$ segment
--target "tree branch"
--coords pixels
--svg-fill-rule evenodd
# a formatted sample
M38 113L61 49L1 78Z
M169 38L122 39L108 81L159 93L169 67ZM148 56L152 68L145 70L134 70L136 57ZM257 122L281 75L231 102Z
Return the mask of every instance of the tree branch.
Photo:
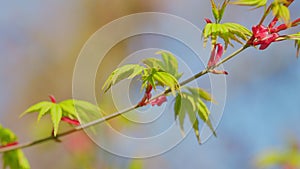
M136 105L120 111L106 116L97 120L78 126L71 130L59 134L58 133L56 137L52 136L47 137L33 141L8 147L0 148L0 153L2 153L18 149L22 149L36 145L47 142L53 140L53 141L59 138L90 127L99 124L103 122L114 118L131 111L138 108L139 106L140 105ZM208 69L207 68L180 83L180 86L183 86L191 82L208 73L215 68L226 62L243 51L250 46L246 44L245 45L231 54L226 57L213 67L212 67ZM149 100L153 100L163 95L165 95L171 92L170 88L165 90L165 91L155 96L151 99Z

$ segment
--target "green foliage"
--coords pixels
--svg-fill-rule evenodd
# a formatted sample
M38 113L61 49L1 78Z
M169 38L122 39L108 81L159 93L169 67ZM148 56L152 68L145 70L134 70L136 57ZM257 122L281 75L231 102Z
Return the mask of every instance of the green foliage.
M215 3L214 0L210 0L211 2L212 7L212 11L214 18L217 24L218 23L221 21L226 8L226 7L228 4L230 0L224 0L223 4L221 5L223 6L218 5L218 7Z
M252 32L243 26L239 24L235 23L222 23L224 24L216 23L207 23L203 31L202 37L204 38L204 47L205 47L209 38L211 39L211 44L214 45L217 43L217 38L219 37L224 40L225 45L225 49L227 49L228 45L228 44L232 46L231 40L235 41L239 43L243 44L242 40L246 40L250 37L252 36Z
M151 84L154 89L156 89L156 86L160 86L164 87L166 86L170 88L174 96L176 94L175 91L180 89L180 87L179 83L175 77L169 73L155 68L150 68L152 69L148 69L148 71L145 71L145 73L142 78L143 82L142 87L147 88L145 87L149 84Z
M30 167L29 163L22 150L18 149L19 150L15 150L6 152L3 153L3 169L6 169L7 167L11 169L30 169ZM17 141L17 137L16 136L11 130L4 128L0 125L0 140L1 146L5 146L10 143L16 142Z
M265 6L267 4L267 0L238 0L234 2L232 2L232 4L246 6L253 6L258 8L259 7Z
M290 12L286 4L287 4L287 1L285 0L276 0L272 3L271 8L274 16L275 16L281 19L286 25L290 25Z
M297 51L296 54L297 58L299 56L300 46L300 32L299 32L295 34L286 35L279 38L278 40L295 40L294 46L295 45Z
M112 86L125 79L131 79L137 76L141 76L142 82L142 88L146 88L150 83L155 90L156 86L169 87L175 96L175 91L180 88L178 80L182 75L182 73L178 73L178 62L175 56L168 52L164 51L160 51L156 54L160 54L162 58L161 60L156 58L148 58L143 61L144 66L139 65L137 64L133 64L125 65L116 69L108 78L104 84L102 88L106 91Z
M72 100L66 100L59 103L54 103L47 101L43 101L36 104L30 107L24 112L21 115L21 117L27 114L37 112L39 113L38 118L38 123L41 118L47 114L50 114L53 125L54 132L54 136L56 136L58 132L60 122L62 117L68 117L72 119L79 119L81 116L81 120L88 121L90 117L90 115L96 115L102 112L102 110L97 106L85 101L79 100L74 100L70 99Z
M164 71L172 75L178 80L181 78L182 74L183 73L178 73L178 62L176 58L172 53L164 51L159 51L155 54L159 54L162 56L162 60L161 60L154 58L148 58L143 60L143 63L149 68L156 68L156 69Z
M102 88L103 89L105 89L105 92L109 90L111 87L111 86L116 84L120 81L126 79L131 79L139 75L142 75L143 70L145 69L144 67L137 64L129 64L118 68L114 71L113 71L104 84Z
M297 145L291 144L288 150L286 151L274 151L276 150L266 152L261 155L256 162L257 166L261 168L266 168L276 166L283 166L285 165L290 166L294 168L299 168L300 166L300 150L299 150Z
M140 160L132 160L129 165L128 169L143 169L143 162Z
M196 136L199 143L201 143L200 135L199 130L199 119L200 119L207 124L212 131L215 136L216 136L216 134L209 118L210 111L209 110L204 102L204 100L209 101L213 101L209 93L200 88L196 88L186 87L187 90L177 94L174 105L175 119L179 118L179 122L181 130L184 134L184 120L187 114L192 125Z
M297 54L296 52L297 58L299 56L300 46L300 38L299 40L295 40L295 46L297 50Z

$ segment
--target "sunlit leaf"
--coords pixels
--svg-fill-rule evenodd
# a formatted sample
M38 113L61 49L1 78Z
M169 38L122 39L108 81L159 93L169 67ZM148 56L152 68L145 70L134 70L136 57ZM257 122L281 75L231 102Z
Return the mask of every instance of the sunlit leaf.
M101 117L103 114L103 110L99 107L98 106L88 102L81 100L74 100L74 104L75 108L77 111L79 117L78 118L80 117L80 121L81 120L84 122L89 122L94 119Z
M182 94L178 93L175 99L174 108L175 116L175 120L176 120L178 115L179 115L181 108L182 101L181 96L181 95Z
M192 124L194 131L195 134L198 142L199 144L201 143L199 131L199 123L197 117L197 115L194 110L190 106L186 105L187 112L190 120L191 125ZM191 104L192 104L191 100L190 103Z
M9 168L10 169L30 169L30 166L28 161L24 154L21 150L14 150L12 151L11 151L3 153L3 157L2 157L4 162L3 167L3 169Z
M63 116L67 116L69 117L78 119L78 114L75 108L74 104L74 100L70 99L71 100L66 100L59 103L60 107L61 107L63 112Z
M215 19L216 23L219 23L220 22L222 18L227 5L229 2L229 0L224 0L222 6L218 5L218 7L215 2L213 1L215 0L210 0L211 2L212 8L212 12Z
M163 66L163 62L159 59L155 58L146 58L148 59L144 59L143 62L144 64L150 68L156 68L161 69L165 66Z
M145 69L144 67L137 64L129 64L118 68L114 71L112 73L108 78L104 84L102 88L103 89L105 89L105 92L110 89L111 86L116 84L122 80L127 79L131 79L139 75L142 75L143 70Z
M30 107L19 116L21 117L29 113L39 112L41 108L46 107L48 107L54 103L47 101L44 101L40 102L36 104L35 104Z
M175 97L175 91L179 89L180 86L179 83L175 77L169 73L161 71L158 71L153 74L153 79L158 82L158 84L162 86L166 86L170 87L171 91Z
M272 9L273 15L281 19L286 25L290 25L290 12L287 6L286 7L284 1L281 0L281 1L278 0L276 1L272 4Z
M59 124L61 120L62 116L62 111L61 107L57 104L55 104L55 105L51 107L50 114L51 112L51 118L54 128L53 127L54 133L53 131L54 136L56 136L58 132Z
M214 45L217 43L217 37L222 38L225 44L225 49L227 49L228 45L232 45L231 40L235 41L242 44L243 43L242 40L247 40L252 34L252 32L243 26L239 24L235 23L207 23L203 31L202 37L204 38L204 48L209 38L211 39L211 44Z
M178 73L178 62L176 58L172 53L165 51L159 51L155 54L158 54L162 56L162 60L156 59L158 58L148 58L143 60L143 63L150 68L156 68L156 69L164 71L171 74L172 75L178 80L182 75L182 73Z
M267 0L239 0L232 2L232 4L246 6L261 7L266 5L267 4Z
M19 150L7 151L9 152L4 152L2 156L3 162L3 169L9 168L10 169L30 169L30 167L29 163L22 150L18 149ZM11 130L4 128L0 125L0 146L5 146L10 143L16 142L17 141L17 137L16 136Z
M178 115L179 123L181 132L184 136L185 131L184 133L184 121L186 113L186 106L189 106L190 104L190 103L183 99L182 100L182 105L183 105L185 106L181 106L181 108Z
M140 160L132 160L129 165L128 169L143 169L143 162Z
M193 95L198 95L203 99L207 101L213 101L213 100L210 93L209 93L203 89L202 88L198 88L186 87Z
M194 132L196 136L199 143L201 143L199 129L199 119L200 119L208 126L215 136L216 136L216 134L210 119L209 116L210 112L203 100L210 101L212 101L212 99L209 93L208 93L202 89L198 88L186 87L188 88L182 88L188 90L186 91L181 91L181 93L176 95L174 106L175 120L178 116L181 131L184 133L184 119L186 115L187 114L188 114L192 127L193 125Z
M296 48L297 52L296 53L297 58L299 56L300 46L300 32L299 32L295 34L286 35L279 38L277 39L280 40L293 40L295 41L294 44Z
M300 45L300 38L299 40L295 40L295 46L297 51L296 56L299 57Z
M39 122L42 117L46 114L49 113L49 110L52 109L50 108L56 104L52 103L50 104L44 105L39 111L39 113L37 121Z
M211 121L209 117L210 113L209 109L208 108L204 102L200 99L198 99L198 105L197 103L198 108L198 112L197 112L200 118L203 120L213 133L214 136L218 136L217 135Z

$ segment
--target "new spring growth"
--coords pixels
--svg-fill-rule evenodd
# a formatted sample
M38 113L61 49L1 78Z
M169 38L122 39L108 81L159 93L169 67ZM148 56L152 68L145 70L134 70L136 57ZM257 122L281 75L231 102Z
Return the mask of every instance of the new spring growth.
M209 70L209 72L216 74L223 74L228 75L228 72L227 72L223 70L215 70L214 68L216 65L220 60L223 54L224 50L223 45L219 43L214 45L213 46L211 53L210 58L208 62L207 67Z
M165 97L164 95L159 97L155 99L150 101L150 100L152 96L151 92L153 88L151 84L148 84L147 88L146 88L144 96L138 104L139 107L141 107L146 105L150 103L153 106L158 105L156 106L161 106L163 103L167 101L166 95Z
M262 50L266 49L271 43L276 42L282 40L282 36L283 37L286 35L281 36L280 37L279 32L287 29L290 27L297 26L300 22L300 18L297 19L292 22L290 26L286 24L282 24L278 26L275 26L279 19L276 17L274 17L274 18L269 24L267 27L263 25L256 25L252 27L252 32L253 34L251 38L248 42L249 45L256 46L260 45L259 49Z
M66 116L63 116L61 119L61 121L63 121L69 124L76 125L74 126L79 126L80 124L80 122L76 119L72 119ZM51 102L56 104L57 103L56 99L53 95L49 95L49 97L51 101Z

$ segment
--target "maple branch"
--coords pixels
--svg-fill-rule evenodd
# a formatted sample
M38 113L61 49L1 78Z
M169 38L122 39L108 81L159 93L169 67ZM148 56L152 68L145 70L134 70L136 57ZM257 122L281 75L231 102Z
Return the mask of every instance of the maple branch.
M52 136L47 137L33 141L28 142L26 143L0 148L0 153L2 153L18 149L22 149L36 145L49 141L53 140L54 141L61 137L71 134L101 123L108 120L115 118L121 115L129 112L140 107L138 103L137 105L132 106L123 110L119 111L96 120L76 127L75 128L65 132L57 134L57 136L56 137ZM250 46L246 43L244 46L229 55L223 59L213 67L207 68L189 78L185 80L180 83L179 82L180 86L183 86L191 82L208 73L215 68L221 65L234 57ZM151 98L150 101L167 94L171 92L171 89L166 89L165 91Z

